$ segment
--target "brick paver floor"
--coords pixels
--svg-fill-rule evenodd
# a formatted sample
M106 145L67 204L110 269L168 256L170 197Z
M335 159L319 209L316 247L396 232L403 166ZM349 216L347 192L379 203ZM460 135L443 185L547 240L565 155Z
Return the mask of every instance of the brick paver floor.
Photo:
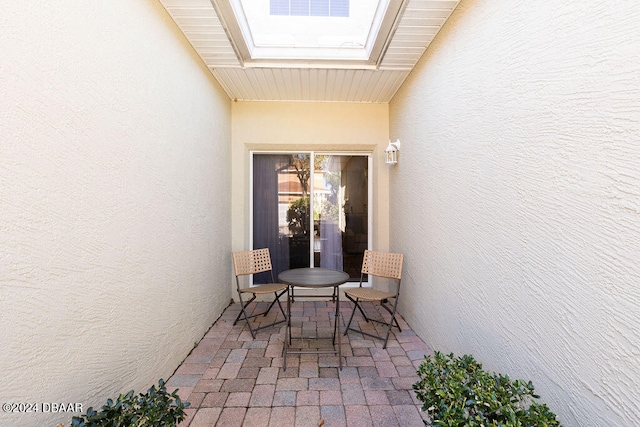
M386 349L382 349L383 342L352 331L342 338L343 368L338 370L338 359L336 355L292 354L287 356L287 369L283 370L283 341L285 334L284 323L258 331L254 340L244 320L232 325L240 309L238 304L231 304L167 382L168 390L179 388L179 397L191 403L181 427L222 426L264 427L271 426L332 427L337 426L360 427L423 426L423 414L411 386L418 380L416 370L424 355L432 353L428 346L414 333L402 318L398 315L402 333L394 327ZM293 348L330 348L335 305L330 301L296 301L292 306ZM382 331L383 327L375 322L367 323L358 312L353 323L365 331ZM347 301L341 301L341 329L351 313L352 305ZM374 304L366 304L368 314L375 318L389 315ZM272 323L276 315L283 318L276 306L266 317L260 316L252 321ZM267 303L258 303L257 311L265 310Z

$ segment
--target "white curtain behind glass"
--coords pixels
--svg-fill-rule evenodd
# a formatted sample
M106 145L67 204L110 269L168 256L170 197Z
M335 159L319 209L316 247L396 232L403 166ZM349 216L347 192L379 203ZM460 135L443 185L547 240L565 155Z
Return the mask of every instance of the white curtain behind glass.
M340 216L342 215L341 168L341 156L328 156L325 164L324 183L325 189L329 190L325 200L320 219L321 254L320 259L320 267L339 270L343 270L342 235Z

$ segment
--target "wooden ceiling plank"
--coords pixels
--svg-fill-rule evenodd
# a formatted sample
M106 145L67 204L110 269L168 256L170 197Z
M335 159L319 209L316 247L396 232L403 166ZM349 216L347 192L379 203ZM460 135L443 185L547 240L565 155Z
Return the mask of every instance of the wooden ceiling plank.
M211 7L210 0L160 0L161 4L166 8L189 7Z
M216 79L220 84L225 92L226 92L230 99L237 99L238 94L234 87L233 79L229 78L228 73L231 69L221 68L223 69L211 69L212 73Z
M412 8L408 7L403 15L402 19L432 19L445 20L449 17L451 13L451 9L424 9Z
M460 0L410 0L409 7L413 8L430 9L446 9L453 10L458 4Z

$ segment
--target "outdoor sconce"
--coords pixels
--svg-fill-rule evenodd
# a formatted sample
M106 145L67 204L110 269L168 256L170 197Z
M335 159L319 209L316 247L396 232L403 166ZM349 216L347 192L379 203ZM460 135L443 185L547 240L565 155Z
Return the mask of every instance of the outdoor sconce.
M400 140L398 139L394 142L389 141L389 143L386 149L385 150L385 163L388 164L397 164L397 152L400 148Z

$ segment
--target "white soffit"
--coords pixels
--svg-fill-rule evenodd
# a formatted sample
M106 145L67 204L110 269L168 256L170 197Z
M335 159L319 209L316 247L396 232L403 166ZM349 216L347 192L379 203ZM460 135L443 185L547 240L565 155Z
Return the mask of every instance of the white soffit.
M352 102L384 103L389 102L457 5L460 0L350 0L351 10L349 18L268 16L269 0L159 0L232 100ZM329 26L335 30L325 32L324 36L312 27L317 24ZM358 30L354 32L347 28L338 29L337 24L349 23ZM354 12L354 6L367 6L360 12ZM284 24L293 21L299 23L292 27ZM303 32L306 25L308 32Z

